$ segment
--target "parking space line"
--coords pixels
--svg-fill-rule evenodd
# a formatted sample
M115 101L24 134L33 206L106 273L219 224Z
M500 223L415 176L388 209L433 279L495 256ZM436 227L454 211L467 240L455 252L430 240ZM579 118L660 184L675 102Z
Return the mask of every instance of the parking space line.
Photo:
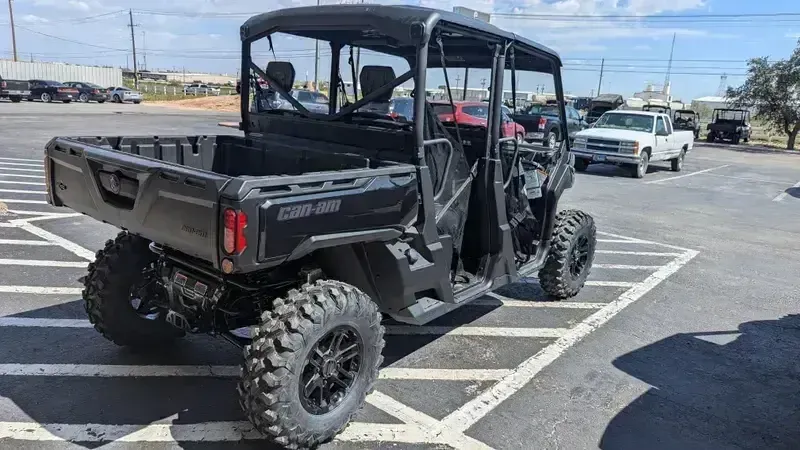
M8 222L0 222L0 228L14 228L17 226Z
M708 173L707 176L726 178L747 181L762 183L773 184L778 184L785 185L791 182L785 181L781 181L758 179L745 177L741 177L726 175Z
M439 335L462 336L506 337L541 338L557 338L565 334L569 330L562 328L523 328L501 327L471 327L467 326L457 327L435 326L421 326L391 325L385 327L388 335Z
M215 365L111 365L89 364L0 364L0 376L14 376L105 377L110 378L133 377L188 377L233 378L240 376L240 369L238 365L223 366ZM379 379L389 380L393 379L406 380L492 381L501 379L511 373L511 369L434 369L400 368L387 367L380 370Z
M0 317L0 327L16 327L39 328L93 328L92 324L87 320L81 319L58 319L36 318L12 317ZM80 294L80 292L59 292L59 294ZM24 293L36 293L34 292L21 292ZM1 290L0 292L5 292Z
M74 295L80 295L82 292L82 288L62 287L27 286L15 285L0 285L0 293L14 293L31 294Z
M611 233L598 231L597 234L621 239L634 239L634 242L639 243L646 244L668 248L676 250L679 250L681 255L685 252L691 250L686 248L647 240L638 238L630 238L623 236Z
M773 199L772 201L776 202L780 202L781 201L787 196L788 196L788 192L784 191L774 198ZM798 182L792 186L792 188L796 188L800 187L800 182Z
M79 268L86 269L88 263L82 262L58 261L50 260L34 260L10 259L0 258L0 265L32 266L41 267ZM39 241L35 241L37 246Z
M593 314L572 328L564 335L519 365L511 374L480 394L446 417L442 421L446 428L462 432L468 429L507 399L520 390L542 370L554 361L570 348L631 304L639 299L694 258L700 252L689 250L662 267L642 282L637 284L624 293L619 298Z
M26 182L22 181L4 180L0 180L0 184L10 184L38 186L45 186L46 184L47 183L39 182Z
M572 302L552 301L526 300L520 300L512 299L493 293L487 293L485 298L481 298L473 301L466 305L489 306L517 307L534 308L578 309L599 309L605 306L606 303Z
M595 253L598 254L612 254L625 255L648 256L659 256L672 257L681 256L683 253L667 252L627 251L605 250L596 250Z
M6 166L13 166L34 167L41 168L43 167L43 163L34 164L34 163L9 162L4 161L0 161L0 168L2 168Z
M96 257L95 253L71 241L31 224L27 222L19 223L19 227L26 231L63 248L89 261L94 261Z
M688 177L693 176L704 173L723 168L731 166L728 164L723 165L686 174L672 177L649 181L643 184L654 184Z
M37 162L41 164L43 164L43 159L30 159L20 158L4 157L0 157L0 160L7 161L14 161L33 162Z
M10 239L0 239L0 245L11 245L34 246L52 246L53 244L49 242L41 240L32 240Z
M616 239L597 239L598 244L599 243L615 243L636 244L641 244L646 242L636 240Z
M596 281L590 280L585 283L586 286L610 287L631 287L636 285L637 283L632 282L612 281Z
M45 195L48 193L45 191L34 191L28 190L8 189L4 189L0 188L0 192L5 193L13 193L30 194L34 194Z
M12 174L0 173L0 177L7 177L26 178L43 179L45 175L38 175L18 174Z
M16 171L23 172L35 172L44 173L44 169L30 169L20 168L4 167L0 167L0 170L7 171L18 172Z
M634 265L612 264L592 264L592 268L605 269L635 270L657 270L662 266L644 265Z
M47 201L41 200L32 200L10 199L0 199L0 202L14 204L12 203L25 204L47 204Z

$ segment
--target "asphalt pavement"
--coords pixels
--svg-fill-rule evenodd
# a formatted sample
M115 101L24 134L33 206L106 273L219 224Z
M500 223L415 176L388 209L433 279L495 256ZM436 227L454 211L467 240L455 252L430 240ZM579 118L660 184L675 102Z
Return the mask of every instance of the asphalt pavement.
M654 163L646 177L637 181L615 166L591 166L564 197L562 208L581 208L594 216L598 226L598 251L589 283L577 297L565 302L549 302L534 279L527 279L419 328L387 322L386 360L377 389L353 423L328 449L432 449L436 448L557 449L658 449L799 448L797 378L798 374L800 285L796 275L800 269L800 156L757 152L743 148L698 145L687 157L682 173L671 172L667 164ZM0 261L0 448L92 448L111 444L116 448L267 448L240 413L234 387L241 353L226 342L206 336L192 336L173 347L145 355L113 346L88 326L77 283L93 253L118 232L114 227L45 203L41 155L45 143L55 135L121 135L226 134L235 132L215 124L236 119L236 115L179 111L142 105L0 104Z

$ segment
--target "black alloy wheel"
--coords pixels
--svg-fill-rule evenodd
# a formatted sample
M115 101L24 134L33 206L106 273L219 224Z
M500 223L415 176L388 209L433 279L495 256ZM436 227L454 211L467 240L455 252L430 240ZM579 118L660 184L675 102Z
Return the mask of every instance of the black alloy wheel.
M300 398L302 406L310 413L316 415L323 415L337 408L348 395L360 372L363 353L363 343L361 337L355 329L349 326L340 326L330 331L317 342L307 358L301 376L301 387Z

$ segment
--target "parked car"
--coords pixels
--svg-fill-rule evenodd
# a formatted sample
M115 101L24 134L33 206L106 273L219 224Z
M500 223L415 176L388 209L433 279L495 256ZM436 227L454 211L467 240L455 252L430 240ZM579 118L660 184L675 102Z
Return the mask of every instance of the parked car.
M73 100L77 99L79 93L77 89L66 86L62 83L50 80L29 80L30 92L29 99L34 100L38 99L44 102L49 103L53 101L60 101L64 103L69 103Z
M296 89L289 92L291 96L310 112L325 114L329 113L328 97L320 92ZM279 109L295 109L291 102L281 97L277 92L266 89L261 91L264 96L259 98L258 93L254 99L260 103L260 110Z
M511 115L512 119L524 127L526 131L524 141L541 143L548 148L554 148L562 139L559 135L561 128L558 106L554 104L547 105L533 104L528 107L524 112ZM571 106L566 106L567 126L570 140L574 139L575 133L588 127L587 123L577 110Z
M592 99L590 103L589 110L586 115L586 120L588 124L592 124L602 116L605 112L617 109L624 104L624 98L618 94L602 94Z
M699 138L700 130L700 118L698 113L692 110L676 110L673 116L673 125L676 130L689 130L693 132L695 140Z
M220 89L212 87L206 84L194 83L184 87L184 95L220 95Z
M626 110L605 112L592 127L577 133L572 148L575 160L575 169L584 172L591 163L611 163L629 168L633 177L640 178L644 176L651 161L670 161L672 170L678 172L682 170L685 154L693 148L694 139L692 131L674 131L669 115L642 111Z
M453 123L485 127L487 127L490 104L487 102L465 101L456 101L453 106L447 101L436 101L430 102L436 115L443 124ZM521 140L525 137L525 128L521 125L515 122L506 112L502 112L502 125L501 129L503 137L516 137ZM455 112L452 110L455 105Z
M414 120L414 99L411 97L397 97L390 100L389 109L389 115L395 118L403 118L409 121Z
M142 95L140 92L132 90L126 87L110 87L108 90L108 98L112 100L113 102L118 103L128 102L129 101L135 104L139 104L143 99Z
M746 110L736 109L715 109L712 114L712 122L706 126L708 131L707 138L708 142L728 140L736 146L741 141L747 142L750 140L752 131L750 123L750 112Z
M64 86L72 87L78 90L78 96L77 100L84 103L88 103L90 101L95 101L99 103L104 103L108 98L108 94L105 89L95 84L83 82L64 82Z
M28 98L30 96L29 81L4 79L0 75L0 99L7 98L13 102L18 103L24 98Z

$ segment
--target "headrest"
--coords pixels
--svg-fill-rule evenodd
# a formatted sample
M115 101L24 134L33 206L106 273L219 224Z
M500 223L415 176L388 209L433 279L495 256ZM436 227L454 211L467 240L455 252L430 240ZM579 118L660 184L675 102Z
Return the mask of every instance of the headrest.
M288 92L292 90L296 75L294 67L290 62L276 61L270 61L267 65L265 73L279 83L279 87Z
M393 81L396 77L393 69L389 66L379 66L367 65L362 68L359 79L362 95L366 96ZM388 102L392 96L392 91L390 90L374 101L377 102Z

